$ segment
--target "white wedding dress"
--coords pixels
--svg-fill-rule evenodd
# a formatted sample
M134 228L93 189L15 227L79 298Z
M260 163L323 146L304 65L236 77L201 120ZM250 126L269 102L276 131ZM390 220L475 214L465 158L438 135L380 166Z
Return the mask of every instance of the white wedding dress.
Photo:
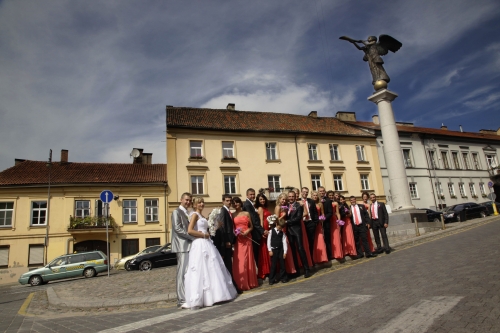
M186 307L193 308L211 306L215 303L234 299L237 294L236 290L232 282L232 277L226 268L218 251L210 239L197 238L192 242L189 254L189 262L188 269L185 275L185 285ZM192 213L198 215L198 219L194 230L207 233L208 228L208 221L198 213Z

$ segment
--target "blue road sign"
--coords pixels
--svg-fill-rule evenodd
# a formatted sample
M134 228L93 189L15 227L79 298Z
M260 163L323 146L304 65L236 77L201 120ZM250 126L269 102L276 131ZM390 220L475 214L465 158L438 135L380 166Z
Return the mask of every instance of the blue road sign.
M113 200L114 196L112 192L109 190L105 190L101 192L100 196L100 200L104 203L109 203Z
M489 181L488 183L488 187L490 188L494 187L492 186L494 185L492 181Z

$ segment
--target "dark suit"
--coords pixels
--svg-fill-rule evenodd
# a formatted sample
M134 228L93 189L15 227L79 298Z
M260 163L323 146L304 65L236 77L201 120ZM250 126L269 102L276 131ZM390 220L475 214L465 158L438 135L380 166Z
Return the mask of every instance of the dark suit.
M260 246L259 244L256 244L261 242L263 233L264 233L264 229L261 224L259 216L254 206L250 200L246 199L243 203L242 211L247 211L250 215L253 227L251 234L252 238L255 242L252 242L254 257L256 265L258 265L258 262Z
M389 242L384 225L389 223L389 218L387 210L385 204L381 202L375 201L377 214L378 219L374 219L372 213L371 224L376 244L377 244L377 251L382 249L381 245L380 236L382 236L383 245L384 250L386 251L390 250ZM373 202L370 206L370 212L374 211L373 210Z
M355 241L356 249L358 256L362 256L363 252L361 246L362 245L364 250L366 248L366 254L370 254L370 248L368 243L367 234L368 228L367 230L367 225L371 223L370 218L368 212L364 206L365 205L360 205L356 204L356 205L351 205L351 219ZM360 224L356 225L355 222L355 218L353 210L354 206L360 207L359 208L361 219Z
M297 251L299 255L305 271L308 272L309 268L305 250L304 251L303 243L302 226L301 226L303 215L303 208L297 201L293 205L293 210L291 211L289 210L286 218L287 234L288 239L290 244L291 251L290 251L293 255L294 264L297 272L300 272L297 256Z
M311 220L306 220L307 216L304 218L304 222L306 230L308 240L309 244L309 250L312 259L313 255L314 245L314 240L317 223L319 222L319 218L315 203L311 198L307 198L305 203L303 198L300 199L304 204L303 208L306 212L306 208L305 206L307 202L307 206L309 214L309 219Z
M332 201L326 197L322 199L324 200L323 205L324 209L325 219L323 223L324 234L324 238L326 245L328 260L332 260L333 258L331 242L331 219L333 215L334 214L332 205Z
M233 254L232 245L228 248L226 245L227 243L234 244L235 240L234 229L234 223L232 217L226 208L222 206L221 210L222 216L222 226L216 230L216 234L212 238L213 242L215 246L218 250L221 256L226 267L231 275L232 277L232 258Z

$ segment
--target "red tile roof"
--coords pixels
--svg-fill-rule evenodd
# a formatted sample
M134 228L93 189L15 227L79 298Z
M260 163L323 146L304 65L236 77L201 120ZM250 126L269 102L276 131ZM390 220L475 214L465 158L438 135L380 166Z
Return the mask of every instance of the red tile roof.
M301 133L355 136L373 137L373 135L333 117L316 117L270 112L239 111L235 110L180 107L173 107L167 106L167 127L198 129L205 129L229 131L274 132Z
M416 133L423 134L428 134L446 136L466 138L481 139L493 140L500 141L500 136L493 134L487 134L471 132L467 132L453 131L440 129L411 126L397 125L398 132ZM380 125L376 124L372 122L358 121L354 122L346 121L347 123L358 126L372 129L376 130L380 130Z
M161 183L166 182L166 164L126 164L104 163L76 163L72 162L66 163L52 162L51 175L51 184L81 184L104 183ZM0 172L0 186L15 185L25 185L48 184L49 171L44 161L34 161L26 160L12 167Z

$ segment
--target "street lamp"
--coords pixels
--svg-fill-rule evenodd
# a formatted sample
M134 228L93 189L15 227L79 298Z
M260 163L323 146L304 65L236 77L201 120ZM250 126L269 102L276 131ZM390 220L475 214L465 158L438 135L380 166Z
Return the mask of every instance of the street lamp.
M48 169L48 198L47 203L46 224L46 232L44 246L45 244L44 259L44 263L46 266L47 262L48 243L49 227L50 206L50 194L51 178L52 158L52 149L50 149L49 158L48 163L47 161L46 166Z

